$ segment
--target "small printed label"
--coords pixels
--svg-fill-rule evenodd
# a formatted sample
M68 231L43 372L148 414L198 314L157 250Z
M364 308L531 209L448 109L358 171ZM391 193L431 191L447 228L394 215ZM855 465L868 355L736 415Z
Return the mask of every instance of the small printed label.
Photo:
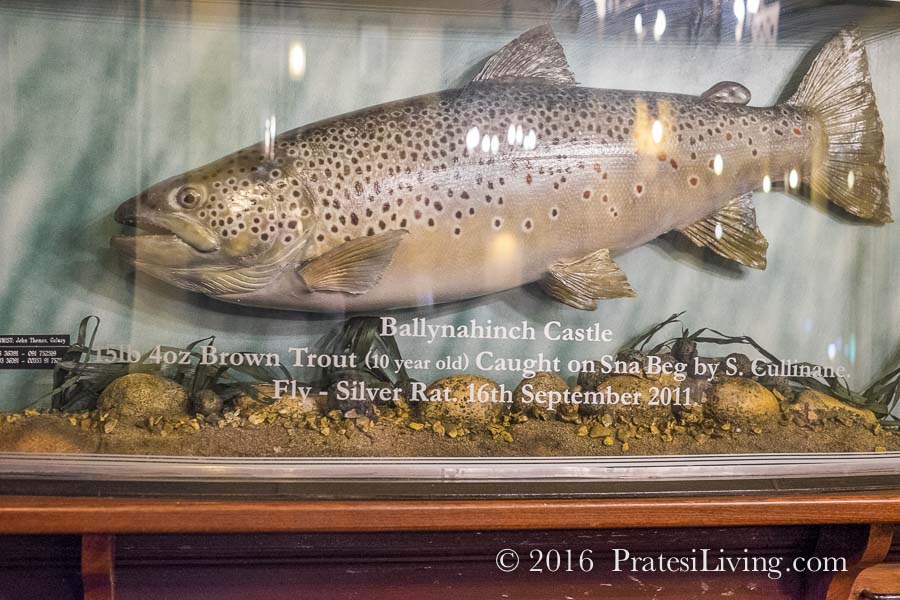
M0 369L52 369L62 358L70 343L70 335L0 335Z

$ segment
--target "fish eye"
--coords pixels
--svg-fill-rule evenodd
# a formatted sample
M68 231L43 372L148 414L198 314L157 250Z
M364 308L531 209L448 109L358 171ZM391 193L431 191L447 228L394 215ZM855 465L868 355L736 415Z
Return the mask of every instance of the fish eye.
M197 207L203 200L203 195L202 191L192 186L183 186L178 192L176 198L179 205L187 209L192 209Z

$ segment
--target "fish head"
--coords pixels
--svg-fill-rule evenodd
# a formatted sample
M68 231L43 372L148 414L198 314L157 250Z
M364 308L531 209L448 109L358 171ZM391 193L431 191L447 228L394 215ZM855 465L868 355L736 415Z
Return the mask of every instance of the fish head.
M307 185L302 178L285 172L282 166L264 159L259 152L245 150L199 168L157 183L120 205L114 215L118 223L134 228L133 234L113 236L110 245L138 268L185 289L197 289L197 281L203 280L210 272L270 265L296 253L307 245L315 224L313 205Z

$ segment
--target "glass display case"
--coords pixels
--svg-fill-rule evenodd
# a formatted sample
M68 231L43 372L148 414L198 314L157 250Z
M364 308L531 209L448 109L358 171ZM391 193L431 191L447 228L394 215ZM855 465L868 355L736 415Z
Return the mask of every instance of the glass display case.
M545 0L480 2L13 1L0 5L0 123L0 478L8 490L134 493L235 491L341 496L463 494L587 494L896 486L899 480L900 243L891 215L899 195L889 176L900 173L900 77L900 5L892 2L777 0Z

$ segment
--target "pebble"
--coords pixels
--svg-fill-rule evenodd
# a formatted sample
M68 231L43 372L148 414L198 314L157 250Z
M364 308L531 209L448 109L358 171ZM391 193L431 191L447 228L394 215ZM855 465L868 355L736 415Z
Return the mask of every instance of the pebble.
M133 373L116 379L103 390L98 401L98 409L103 413L109 412L114 415L120 423L134 424L145 421L150 416L178 417L186 415L189 408L188 395L183 387L168 379L149 374Z

